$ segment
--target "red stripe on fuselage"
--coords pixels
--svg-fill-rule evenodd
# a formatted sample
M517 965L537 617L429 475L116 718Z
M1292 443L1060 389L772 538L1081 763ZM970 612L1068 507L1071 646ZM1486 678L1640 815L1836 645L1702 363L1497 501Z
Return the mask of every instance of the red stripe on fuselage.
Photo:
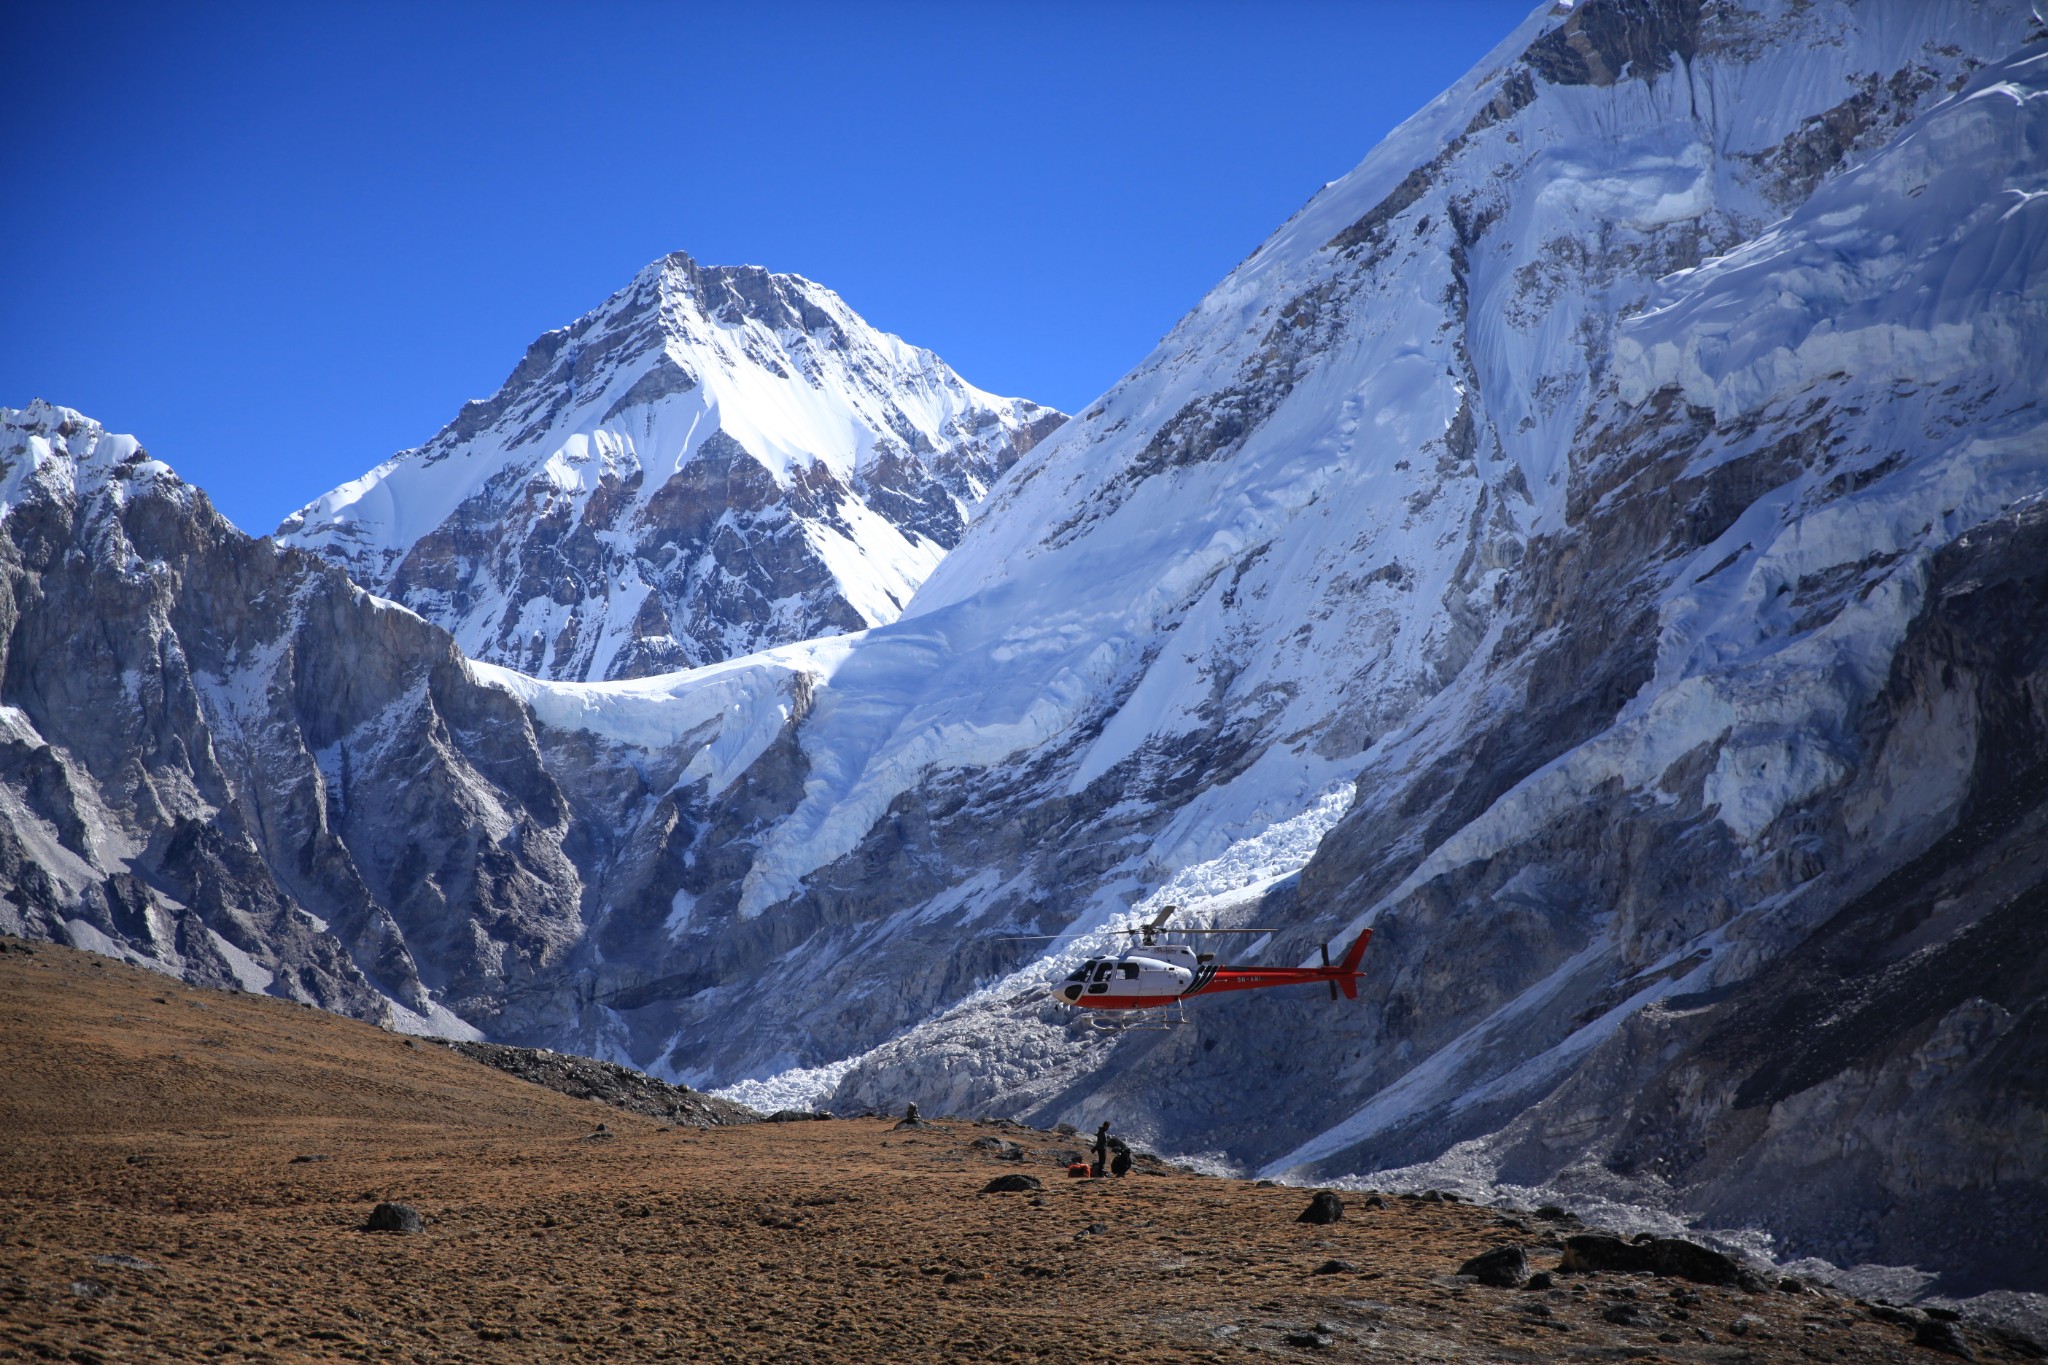
M1145 995L1123 994L1084 995L1074 1003L1081 1008L1095 1010L1125 1010L1161 1007L1195 995L1294 984L1310 984L1358 976L1338 969L1302 968L1233 968L1216 971L1208 981L1181 995Z

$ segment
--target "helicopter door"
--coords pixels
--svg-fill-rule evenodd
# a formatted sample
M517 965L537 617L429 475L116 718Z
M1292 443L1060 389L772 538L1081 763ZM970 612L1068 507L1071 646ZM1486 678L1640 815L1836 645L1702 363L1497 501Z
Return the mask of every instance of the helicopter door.
M1104 962L1096 968L1093 981L1088 988L1088 994L1103 994L1108 992L1110 975L1117 964L1110 962Z

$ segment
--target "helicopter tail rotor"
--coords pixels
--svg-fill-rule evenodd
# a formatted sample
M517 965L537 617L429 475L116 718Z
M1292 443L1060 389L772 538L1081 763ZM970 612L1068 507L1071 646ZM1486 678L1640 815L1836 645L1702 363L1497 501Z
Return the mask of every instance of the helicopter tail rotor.
M1321 945L1322 964L1326 970L1332 966L1327 943ZM1338 997L1338 982L1333 979L1328 982L1331 1000L1334 1002Z

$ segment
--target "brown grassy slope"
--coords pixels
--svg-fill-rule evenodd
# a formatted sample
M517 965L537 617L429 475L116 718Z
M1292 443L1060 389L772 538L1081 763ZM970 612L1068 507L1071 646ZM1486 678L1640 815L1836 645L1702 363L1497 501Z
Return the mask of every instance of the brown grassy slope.
M1093 1360L1405 1359L1939 1360L1847 1301L1818 1295L1703 1289L1697 1306L1674 1305L1678 1282L1623 1276L1564 1277L1551 1293L1487 1289L1449 1277L1464 1258L1504 1241L1541 1238L1502 1226L1495 1210L1394 1200L1323 1229L1294 1222L1305 1193L1184 1174L1069 1182L1050 1155L1065 1139L1009 1129L1034 1155L1021 1166L967 1146L999 1130L961 1122L907 1134L870 1119L682 1131L535 1087L436 1046L268 998L198 991L80 952L0 943L0 1150L0 1359L145 1360ZM375 1199L410 1201L429 1218L417 1236L358 1232ZM992 1176L1022 1170L1045 1179L1043 1196L978 1194ZM1660 1326L1627 1328L1601 1318L1630 1295ZM1331 1257L1354 1263L1342 1274L1311 1273ZM1759 1320L1741 1337L1727 1330L1743 1314Z

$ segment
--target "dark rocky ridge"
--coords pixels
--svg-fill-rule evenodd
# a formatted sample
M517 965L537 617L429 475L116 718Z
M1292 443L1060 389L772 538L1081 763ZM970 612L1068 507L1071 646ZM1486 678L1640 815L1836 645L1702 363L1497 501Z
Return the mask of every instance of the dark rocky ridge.
M64 410L39 405L9 419L8 438L68 445L0 526L0 695L12 717L0 764L8 817L0 822L0 863L7 880L0 927L32 937L128 947L200 984L236 987L267 977L270 992L371 1019L389 1018L388 999L426 1016L443 1000L460 1013L488 1019L506 993L530 986L576 936L581 882L563 847L572 819L518 701L475 682L444 631L375 601L314 557L242 535L216 513L204 495L140 456L94 488L109 437ZM0 457L17 476L30 457L19 443Z
M703 1128L760 1122L763 1116L744 1106L659 1080L615 1063L539 1049L522 1048L490 1043L454 1041L447 1045L471 1059L557 1092L686 1127Z

